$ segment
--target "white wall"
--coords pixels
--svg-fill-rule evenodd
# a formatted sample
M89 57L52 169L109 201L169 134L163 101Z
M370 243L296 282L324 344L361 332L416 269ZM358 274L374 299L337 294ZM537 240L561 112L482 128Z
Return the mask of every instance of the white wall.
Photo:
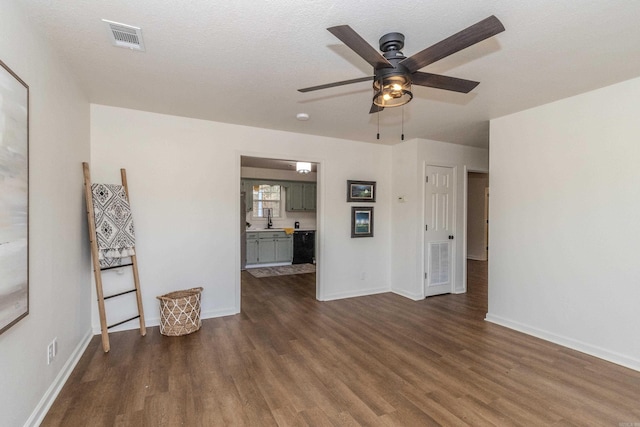
M30 131L29 135L30 179L29 235L30 253L29 268L30 314L0 336L0 425L17 426L36 422L48 405L56 387L60 386L73 363L91 337L90 320L91 309L89 256L82 188L83 183L81 161L89 159L89 104L75 83L72 72L61 63L54 48L23 15L18 1L2 1L0 17L0 58L30 86ZM46 347L55 336L58 340L59 354L50 366L46 362Z
M426 165L448 166L455 168L455 207L456 211L455 226L455 256L453 293L466 292L466 233L465 226L466 204L466 175L468 170L477 171L488 171L488 150L484 149L428 140L416 139L393 146L392 166L393 180L392 209L393 222L392 235L392 263L391 267L392 291L413 299L424 299L424 198ZM405 201L400 200L401 195Z
M640 370L639 308L640 296L640 132L640 78L491 121L491 187L489 285L489 320Z
M467 188L467 256L468 259L487 261L487 255L485 237L485 230L486 226L485 217L485 190L489 185L488 173L468 173Z
M414 139L392 146L392 192L391 196L393 225L391 242L392 246L391 255L391 285L393 292L412 299L424 299L424 293L421 285L423 274L419 257L420 249L422 222L419 218L422 214L421 175L422 171L418 168L420 162L417 156L419 140Z
M174 290L203 285L203 316L208 317L238 313L239 298L240 248L238 227L240 183L240 156L287 158L319 162L318 184L319 280L322 300L389 291L390 193L390 147L386 146L239 126L97 105L91 105L91 148L92 178L94 182L119 183L119 168L126 168L136 229L138 260L145 312L149 324L156 324L159 316L156 296ZM349 178L378 181L378 199L375 205L375 238L350 239L350 204L346 203L346 182ZM98 324L96 311L94 307L94 330ZM114 274L115 282L127 277Z

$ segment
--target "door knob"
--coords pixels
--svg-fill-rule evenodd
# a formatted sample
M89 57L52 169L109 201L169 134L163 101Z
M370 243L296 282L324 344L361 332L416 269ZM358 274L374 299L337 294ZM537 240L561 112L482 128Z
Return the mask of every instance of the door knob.
M453 241L454 237L453 235L449 235L448 237L451 241L452 239Z

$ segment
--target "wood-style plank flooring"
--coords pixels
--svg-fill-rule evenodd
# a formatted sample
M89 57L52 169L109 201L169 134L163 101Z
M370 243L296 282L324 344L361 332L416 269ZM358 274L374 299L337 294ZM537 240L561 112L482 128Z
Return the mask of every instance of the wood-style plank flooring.
M415 302L391 293L327 302L315 301L315 274L257 279L242 272L242 314L204 321L201 331L185 337L162 337L157 328L149 328L146 337L140 337L136 330L111 334L111 353L103 354L99 336L95 336L43 422L43 426L136 426L303 425L315 426L348 425L444 425L601 426L640 425L640 373L483 321L487 308L486 262L469 261L469 293L434 297Z

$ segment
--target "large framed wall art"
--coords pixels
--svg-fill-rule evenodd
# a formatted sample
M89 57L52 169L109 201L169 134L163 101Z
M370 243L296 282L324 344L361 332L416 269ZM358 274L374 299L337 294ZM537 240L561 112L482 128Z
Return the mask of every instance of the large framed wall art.
M9 68L0 60L0 333L4 332L29 313L28 260L28 151L29 129L29 87Z

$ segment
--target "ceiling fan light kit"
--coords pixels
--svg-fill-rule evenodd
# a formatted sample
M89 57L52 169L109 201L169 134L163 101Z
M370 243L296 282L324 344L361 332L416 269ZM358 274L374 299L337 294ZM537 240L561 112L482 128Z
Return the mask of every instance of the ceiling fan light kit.
M384 108L406 105L414 97L411 90L412 84L463 93L468 93L477 86L480 82L417 71L426 66L506 30L501 22L493 15L407 58L401 51L404 46L404 35L400 33L388 33L380 38L379 43L381 54L350 27L346 25L331 27L327 29L373 67L374 76L359 78L299 89L300 92L306 92L366 81L373 81L374 98L369 113L381 112Z
M403 105L409 102L413 97L411 90L411 82L404 76L398 75L400 76L393 76L374 81L373 87L374 91L373 104L382 108L389 107L395 107Z

